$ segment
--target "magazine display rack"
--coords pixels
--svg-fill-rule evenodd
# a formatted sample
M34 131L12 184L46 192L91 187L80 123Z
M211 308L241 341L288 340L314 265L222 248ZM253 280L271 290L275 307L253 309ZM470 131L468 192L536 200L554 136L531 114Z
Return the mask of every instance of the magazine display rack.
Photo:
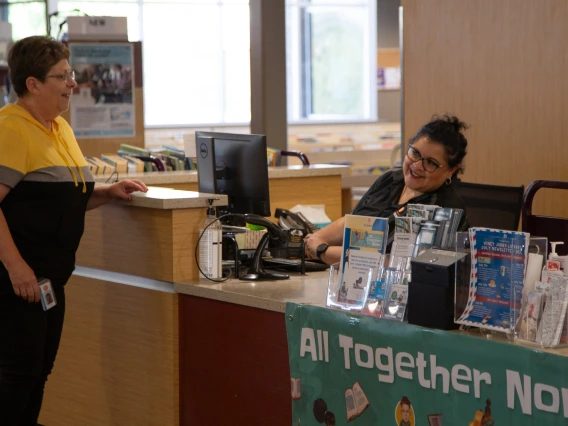
M455 302L455 322L461 325L462 330L472 326L478 328L489 336L497 332L504 332L509 339L545 347L568 346L568 279L561 270L554 270L554 263L547 262L546 254L548 241L542 237L529 238L529 234L479 228L471 228L469 233L457 233L456 251L468 253L456 267Z
M506 333L508 338L512 340L520 316L521 300L529 247L529 235L525 233L497 230L485 228L470 228L469 234L457 233L456 251L470 253L457 263L454 311L454 319L461 329L468 327L476 327L490 335L496 332ZM464 267L463 262L469 262L470 268Z
M514 335L516 340L525 344L530 344L548 348L568 346L568 277L555 260L546 260L547 238L532 238L530 245L532 250L529 254L529 260L527 268L527 278L521 296L521 306L519 312L519 320Z

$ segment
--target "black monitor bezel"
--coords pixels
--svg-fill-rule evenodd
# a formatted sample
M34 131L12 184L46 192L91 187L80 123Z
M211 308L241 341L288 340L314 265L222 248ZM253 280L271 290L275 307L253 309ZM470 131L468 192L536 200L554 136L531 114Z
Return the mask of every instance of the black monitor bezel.
M229 195L229 205L225 208L217 209L223 212L244 214L249 213L267 217L271 216L270 207L270 198L267 159L267 144L265 135L200 131L196 131L195 135L198 170L198 180L199 192ZM242 180L247 172L254 173L254 177L247 175L256 185L260 184L260 194L256 197L240 194L228 194L220 188L220 180L224 179L224 172L218 168L218 158L226 155L227 148L226 141L247 142L242 146L249 156L246 167L242 165L235 170L237 176ZM237 208L235 200L239 196L262 201L251 201L253 207L249 209ZM206 155L202 152L203 146L207 150ZM241 198L239 204L244 203ZM214 184L212 178L215 174ZM206 179L202 179L205 173Z

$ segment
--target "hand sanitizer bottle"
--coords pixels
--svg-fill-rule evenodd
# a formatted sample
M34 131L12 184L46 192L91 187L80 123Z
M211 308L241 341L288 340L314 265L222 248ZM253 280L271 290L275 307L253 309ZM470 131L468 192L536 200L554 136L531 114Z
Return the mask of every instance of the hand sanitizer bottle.
M201 238L199 244L199 265L201 269L200 277L205 277L215 279L222 277L222 224L216 219L215 210L213 206L213 199L208 199L209 205L207 209L207 214L200 227L200 232Z
M565 270L565 268L566 256L559 256L556 252L556 246L558 245L562 245L565 243L560 241L559 241L557 242L550 242L552 252L549 254L548 261L555 262L560 270Z

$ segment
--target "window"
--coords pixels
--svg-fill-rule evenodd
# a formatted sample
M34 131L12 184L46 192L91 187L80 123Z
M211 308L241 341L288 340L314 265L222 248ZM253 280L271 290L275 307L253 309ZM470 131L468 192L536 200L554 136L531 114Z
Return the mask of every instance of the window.
M58 0L59 11L70 11L76 8L91 15L128 16L129 40L143 40L143 50L145 125L152 127L173 127L203 124L232 123L245 123L250 121L250 90L249 13L248 0L188 0L184 1L136 0L78 0L74 1Z
M340 0L287 0L287 30L288 120L292 122L376 120L376 41L376 0L352 1Z
M20 0L8 0L8 4L0 6L2 10L2 19L6 18L6 20L12 24L12 39L17 40L28 36L37 35L45 35L47 31L46 22L46 4L43 0L24 2Z
M59 18L79 14L75 9L90 15L127 16L129 40L142 40L143 52L145 125L149 127L177 127L210 124L244 124L250 122L250 30L248 0L57 0L51 0L51 10L59 10ZM376 95L374 79L376 67L376 0L286 0L288 118L291 122L376 120ZM15 40L27 36L33 20L26 14L19 17L13 27L29 29L14 32ZM45 27L44 17L40 25ZM35 34L46 33L36 30ZM57 29L51 33L57 35Z

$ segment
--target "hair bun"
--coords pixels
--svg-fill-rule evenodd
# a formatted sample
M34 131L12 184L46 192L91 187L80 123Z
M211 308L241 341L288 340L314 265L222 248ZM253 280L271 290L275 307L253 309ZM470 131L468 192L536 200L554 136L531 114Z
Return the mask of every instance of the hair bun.
M454 132L459 133L468 129L470 126L464 122L460 121L460 119L456 116L451 116L446 114L439 120L442 120L449 124L450 127ZM435 116L432 118L435 119L434 117L438 118Z

